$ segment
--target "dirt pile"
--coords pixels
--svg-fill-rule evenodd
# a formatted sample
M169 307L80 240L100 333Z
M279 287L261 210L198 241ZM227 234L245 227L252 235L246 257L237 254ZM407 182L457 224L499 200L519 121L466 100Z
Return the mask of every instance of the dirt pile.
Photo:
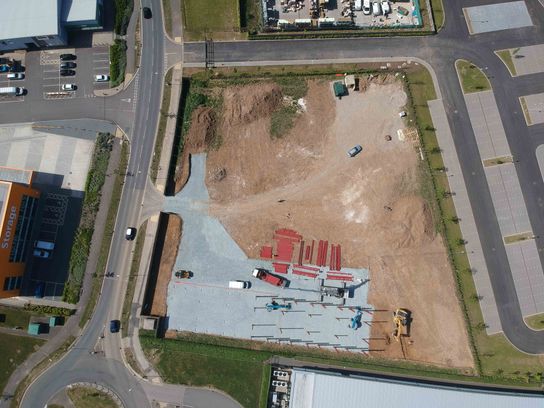
M202 106L195 109L192 115L190 129L187 135L184 148L189 149L191 153L194 153L204 151L211 140L213 136L215 123L215 114L212 108Z
M226 89L223 95L224 114L223 117L227 125L233 126L250 123L264 116L269 116L280 104L282 100L282 95L280 87L277 84L269 82L270 83L257 84L245 86L239 86Z
M392 235L390 238L392 247L397 248L405 248L416 245L421 245L429 242L434 238L435 232L433 226L432 216L427 204L421 197L410 196L402 198L393 204L391 212L389 227L386 232Z

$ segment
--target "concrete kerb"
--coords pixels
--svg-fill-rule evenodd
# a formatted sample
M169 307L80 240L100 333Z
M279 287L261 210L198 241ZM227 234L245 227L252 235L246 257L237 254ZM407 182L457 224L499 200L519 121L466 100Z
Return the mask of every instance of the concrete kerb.
M302 65L350 64L357 63L370 63L389 62L391 63L414 62L423 66L428 70L432 78L438 99L443 99L436 75L432 67L428 62L416 57L410 57L398 56L400 57L358 58L326 59L318 60L290 60L268 61L260 61L256 62L250 61L242 61L219 63L214 64L217 67L239 67L244 66L248 67L255 66L279 66ZM183 65L188 68L205 68L205 62L200 62L198 63L184 63ZM392 71L397 69L391 68Z

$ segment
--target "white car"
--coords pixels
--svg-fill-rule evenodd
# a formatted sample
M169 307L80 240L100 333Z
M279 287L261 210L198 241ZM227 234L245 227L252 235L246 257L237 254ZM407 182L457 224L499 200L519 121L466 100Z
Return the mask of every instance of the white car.
M390 5L388 1L385 0L381 2L381 5L382 11L384 15L388 15L391 11L391 9Z
M62 87L61 87L63 91L74 91L78 88L77 87L75 84L62 84Z
M378 16L382 14L381 6L379 2L378 1L374 1L376 2L373 2L373 14L374 16Z
M369 0L363 0L363 4L362 8L364 16L365 15L370 15L371 13L371 1Z
M25 74L23 73L10 73L7 75L7 79L14 80L21 80L25 78Z
M95 78L95 82L108 82L110 80L110 76L108 75L95 75L94 80Z

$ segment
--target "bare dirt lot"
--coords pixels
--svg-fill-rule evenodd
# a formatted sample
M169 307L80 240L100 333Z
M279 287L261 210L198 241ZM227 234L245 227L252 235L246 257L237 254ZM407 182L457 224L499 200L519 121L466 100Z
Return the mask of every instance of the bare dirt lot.
M436 234L431 210L421 195L421 160L414 143L397 139L397 130L406 127L398 113L407 101L401 84L392 77L361 81L362 92L353 91L341 100L334 99L329 80L311 80L305 100L306 111L301 110L290 132L277 140L270 137L271 112L283 102L280 87L272 82L226 88L223 94L223 111L216 124L223 141L220 148L209 152L207 163L208 174L207 183L212 203L210 211L219 218L228 231L249 257L258 258L260 247L270 242L274 229L284 227L296 230L308 239L325 239L342 245L342 265L350 267L367 267L370 271L369 303L382 312L375 312L371 345L375 356L396 358L454 367L471 368L473 364L461 311L455 293L455 284L441 236ZM398 307L410 309L414 315L411 336L406 339L404 354L399 343L387 340L393 330L391 312ZM194 112L192 125L186 143L197 151L203 147L210 121L203 110ZM364 148L355 158L348 158L346 151L358 143Z

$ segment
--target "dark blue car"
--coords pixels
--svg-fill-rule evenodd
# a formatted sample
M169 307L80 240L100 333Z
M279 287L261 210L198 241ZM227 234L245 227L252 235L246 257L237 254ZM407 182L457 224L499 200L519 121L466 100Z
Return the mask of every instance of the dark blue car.
M120 321L118 320L111 320L110 323L110 331L111 333L115 333L119 332L120 328Z

